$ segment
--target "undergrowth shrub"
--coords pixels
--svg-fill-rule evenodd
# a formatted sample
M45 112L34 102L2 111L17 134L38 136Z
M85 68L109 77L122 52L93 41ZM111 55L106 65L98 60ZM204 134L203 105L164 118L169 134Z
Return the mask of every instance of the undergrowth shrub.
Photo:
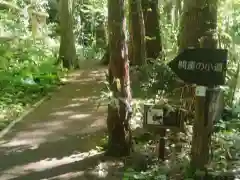
M1 10L0 13L0 66L0 130L3 128L21 113L27 106L32 104L47 94L60 84L60 77L64 75L65 70L56 65L56 49L59 42L46 36L42 39L33 41L30 29L28 28L29 24L27 19L22 15L23 12L14 13L10 10Z

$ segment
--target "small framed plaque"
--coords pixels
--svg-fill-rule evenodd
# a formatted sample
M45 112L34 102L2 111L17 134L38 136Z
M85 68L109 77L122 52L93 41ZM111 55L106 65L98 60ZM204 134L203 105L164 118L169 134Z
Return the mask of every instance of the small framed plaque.
M156 129L160 129L158 128L165 129L169 129L182 130L185 116L185 112L182 110L176 108L174 111L169 111L168 107L145 104L144 107L144 119L143 124L145 128Z

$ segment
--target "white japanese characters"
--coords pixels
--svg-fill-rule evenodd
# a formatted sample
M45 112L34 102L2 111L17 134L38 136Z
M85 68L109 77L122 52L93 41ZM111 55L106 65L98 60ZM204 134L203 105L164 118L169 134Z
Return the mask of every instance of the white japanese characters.
M210 71L219 72L223 72L223 63L207 63L191 61L187 61L183 60L184 61L179 61L178 65L178 69L190 70L192 71L196 70L203 71Z

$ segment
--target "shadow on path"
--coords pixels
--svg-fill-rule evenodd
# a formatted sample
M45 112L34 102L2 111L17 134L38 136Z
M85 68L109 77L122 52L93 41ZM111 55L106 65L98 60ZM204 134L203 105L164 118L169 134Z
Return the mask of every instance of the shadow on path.
M98 109L96 99L99 99L100 92L103 87L101 82L105 77L103 68L97 68L95 69L90 69L74 72L69 78L68 84L64 86L57 92L50 99L46 101L27 116L10 131L0 142L0 180L29 180L76 179L82 180L107 179L112 180L120 178L110 173L115 171L122 166L121 162L110 160L104 161L102 154L94 150L104 136L106 128L105 124L106 114L106 106L101 106Z

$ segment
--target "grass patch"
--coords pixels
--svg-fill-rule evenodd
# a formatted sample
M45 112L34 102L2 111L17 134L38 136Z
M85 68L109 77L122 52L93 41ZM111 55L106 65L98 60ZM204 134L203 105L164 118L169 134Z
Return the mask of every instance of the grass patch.
M55 59L53 55L43 44L34 44L29 47L25 45L23 39L19 44L15 45L7 44L0 44L0 50L3 55L0 59L1 62L0 77L0 130L7 126L10 122L22 113L25 109L33 104L51 92L58 87L61 83L60 77L64 75L64 71L59 66L54 65Z

